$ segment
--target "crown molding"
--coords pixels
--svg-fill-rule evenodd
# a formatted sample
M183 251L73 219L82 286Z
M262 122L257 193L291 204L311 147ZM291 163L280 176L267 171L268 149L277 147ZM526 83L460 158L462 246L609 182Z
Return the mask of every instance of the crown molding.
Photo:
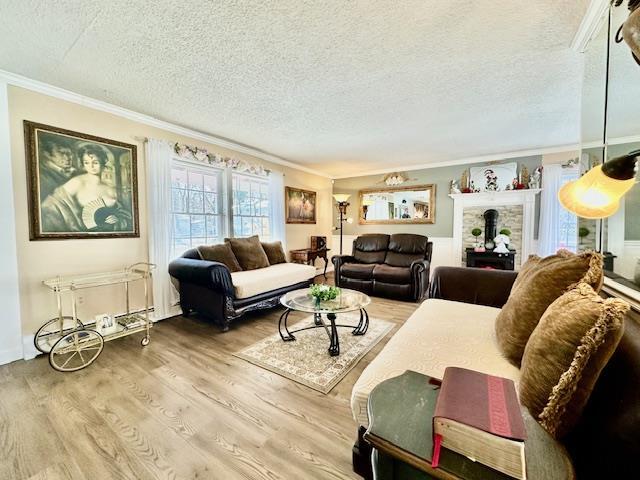
M140 123L168 131L180 135L256 157L269 162L326 178L332 178L330 174L306 167L253 147L168 122L115 105L75 93L71 91L0 69L0 80L12 85L97 110L105 112Z
M335 179L341 179L384 174L396 172L410 172L412 171L452 166L499 161L514 158L568 152L579 152L580 148L580 144L573 144L569 145L564 145L534 149L500 153L481 156L458 159L454 160L437 162L414 165L407 165L364 172L342 175L332 177Z
M570 45L571 49L578 53L583 53L585 52L590 41L597 33L602 19L611 3L611 0L592 0Z

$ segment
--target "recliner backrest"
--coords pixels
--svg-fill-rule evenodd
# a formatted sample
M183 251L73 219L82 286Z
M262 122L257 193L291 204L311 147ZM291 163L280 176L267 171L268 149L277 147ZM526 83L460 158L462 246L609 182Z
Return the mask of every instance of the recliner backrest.
M422 235L412 234L391 234L389 241L388 251L384 260L385 264L398 267L409 267L414 261L427 259L429 247L428 237Z
M356 260L361 263L383 263L386 256L389 243L389 235L383 234L366 234L356 238L353 244L353 255Z

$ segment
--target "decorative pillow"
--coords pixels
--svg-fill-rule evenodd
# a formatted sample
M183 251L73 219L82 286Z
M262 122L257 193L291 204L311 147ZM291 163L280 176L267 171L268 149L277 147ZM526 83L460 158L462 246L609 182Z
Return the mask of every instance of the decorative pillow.
M207 246L201 246L197 247L198 252L202 260L219 262L225 264L231 272L241 271L242 269L232 250L230 245L227 243Z
M586 282L581 284L564 294L549 306L529 339L522 359L521 378L519 384L519 399L550 434L561 438L577 423L600 374L618 345L624 330L624 318L630 306L622 300L611 298L604 300Z
M272 265L283 263L286 263L287 259L281 243L279 240L274 242L260 242L268 258L269 264Z
M528 340L543 314L549 305L569 289L581 281L590 284L597 292L601 288L603 279L603 266L602 255L591 251L579 254L575 254L566 250L560 250L557 254L542 258L532 255L521 269L512 288L509 298L497 316L495 326L498 343L505 357L514 365L519 366Z
M258 234L253 236L242 238L225 238L225 242L229 243L240 265L243 270L252 270L261 268L265 268L269 266L269 260L259 240Z

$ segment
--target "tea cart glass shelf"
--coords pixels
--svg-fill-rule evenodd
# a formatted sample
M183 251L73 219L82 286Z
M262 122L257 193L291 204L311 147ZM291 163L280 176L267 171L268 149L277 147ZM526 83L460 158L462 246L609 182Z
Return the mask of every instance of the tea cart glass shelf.
M140 332L146 333L141 342L143 347L150 343L150 330L152 323L149 317L149 297L151 272L156 268L153 264L142 262L128 266L118 271L103 272L71 276L60 276L43 281L44 286L50 289L56 296L58 315L41 326L34 338L35 347L40 351L49 355L49 362L54 369L65 372L79 370L91 364L101 353L105 342ZM123 285L127 309L123 315L113 316L113 325L107 333L94 322L82 322L77 316L77 290L92 288L118 284ZM144 285L145 309L140 312L131 312L130 307L129 284L136 281L142 281ZM71 315L63 315L64 294L70 296L71 308Z

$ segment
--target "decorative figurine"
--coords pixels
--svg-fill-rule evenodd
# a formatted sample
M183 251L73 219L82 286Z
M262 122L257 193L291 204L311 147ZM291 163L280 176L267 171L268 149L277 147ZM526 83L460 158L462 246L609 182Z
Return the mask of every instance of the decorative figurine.
M457 194L461 193L461 191L458 185L457 181L453 180L450 183L450 193L453 194Z
M496 245L493 251L496 253L509 253L509 248L508 250L507 246L510 242L510 237L504 234L498 234L494 239L495 245Z
M530 177L529 188L533 189L537 189L541 188L541 180L543 168L544 167L540 166L535 169L533 173Z
M469 188L469 173L467 169L465 169L462 174L460 183L460 187L463 192L467 189Z

